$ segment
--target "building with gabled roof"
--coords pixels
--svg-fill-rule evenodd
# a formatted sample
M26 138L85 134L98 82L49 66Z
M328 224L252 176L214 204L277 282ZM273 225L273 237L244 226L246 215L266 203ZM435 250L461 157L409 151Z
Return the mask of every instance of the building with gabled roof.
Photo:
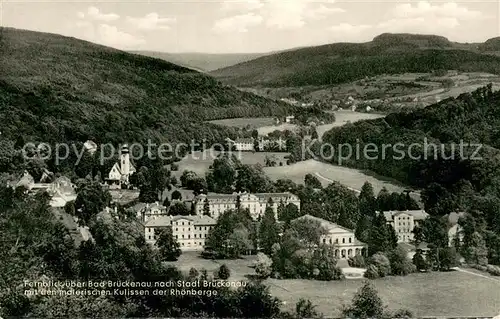
M414 236L413 231L415 227L419 225L430 215L423 210L407 210L405 211L387 211L383 212L387 224L393 227L398 237L398 242L411 242L414 240Z
M162 231L167 229L171 231L174 238L179 242L181 250L203 250L205 246L205 242L208 237L209 231L216 225L216 221L212 218L208 216L184 216L179 215L175 216L160 216L147 221L144 226L145 234L145 240L154 246L159 235Z
M334 245L335 249L335 256L340 259L345 259L359 255L365 256L367 252L367 245L356 238L353 230L347 228L326 220L308 214L297 218L293 221L310 220L319 222L321 226L327 230L327 234L321 236L320 241L323 244Z
M122 184L127 185L129 184L129 178L132 174L136 172L136 169L130 160L130 156L129 152L128 145L124 144L120 151L120 157L119 162L116 162L111 169L106 180L110 188L120 188Z
M296 195L287 192L283 193L254 193L256 194L246 193L220 194L212 193L207 195L203 194L196 196L194 200L195 209L197 216L203 216L205 203L208 200L210 216L215 219L216 219L227 210L236 209L237 198L239 197L241 208L245 209L249 209L251 215L254 220L259 219L264 213L269 204L269 199L272 199L273 203L271 207L275 214L275 218L278 219L277 213L278 207L282 201L283 205L294 204L300 211L300 199Z

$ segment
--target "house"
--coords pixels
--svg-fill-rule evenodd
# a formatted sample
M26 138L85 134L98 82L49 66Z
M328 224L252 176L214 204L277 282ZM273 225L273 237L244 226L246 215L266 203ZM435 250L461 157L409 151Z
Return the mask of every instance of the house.
M243 209L248 208L253 219L256 220L263 215L267 207L268 207L269 199L272 199L273 203L272 208L275 214L275 218L278 219L277 213L277 209L281 202L285 205L292 203L300 210L300 199L295 195L287 192L285 193L258 193L254 194L246 193L236 194L238 193L228 194L203 194L196 196L194 200L196 214L201 217L204 213L205 202L208 202L210 215L212 218L216 219L227 210L236 209L236 204L239 196L240 205Z
M68 202L75 201L77 197L75 186L71 183L70 179L64 176L58 177L60 178L55 179L53 183L51 183L47 191L51 197L50 204L53 207L64 207Z
M233 148L237 151L254 151L254 139L252 138L239 138L234 141L233 144Z
M323 228L327 229L327 234L321 236L320 243L330 245L334 245L335 249L335 256L340 259L346 259L358 255L366 256L367 252L367 244L360 241L354 236L354 231L323 219L309 215L305 215L293 220L311 220L319 222Z
M288 116L285 117L285 122L288 123L292 123L295 119L296 118L292 115Z
M40 191L49 193L50 199L49 205L52 207L64 207L68 202L76 200L77 195L74 186L71 182L69 178L62 176L56 179L51 183L35 183L34 179L26 170L21 178L17 183L10 185L16 188L21 186L25 188L29 194L34 194L40 192Z
M157 218L151 219L144 225L146 243L147 242L154 246L159 235L164 229L170 229L174 238L177 240L180 245L181 250L188 251L198 251L203 250L205 246L205 242L210 230L216 225L216 221L214 219L207 216L162 216Z
M398 242L404 242L408 243L413 241L414 237L413 231L415 226L419 226L429 215L423 210L407 210L405 211L387 211L383 212L387 224L393 227L398 237Z
M144 223L151 219L156 219L162 216L166 216L167 214L167 207L164 206L157 202L150 204L146 204L146 207L142 214L143 215L142 219Z
M135 166L131 163L128 145L124 144L120 151L120 161L115 163L111 169L108 175L107 182L110 188L120 188L122 184L127 186L129 183L129 178L132 174L136 172Z

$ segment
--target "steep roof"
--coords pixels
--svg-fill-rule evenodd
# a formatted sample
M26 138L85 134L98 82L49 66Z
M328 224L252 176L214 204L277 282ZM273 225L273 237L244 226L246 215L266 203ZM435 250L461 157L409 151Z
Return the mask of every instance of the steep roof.
M174 216L161 216L158 218L149 220L145 225L145 227L162 227L171 226L172 222L184 219L192 221L194 225L216 225L216 220L208 216L193 216L191 215L187 216L179 215Z
M255 193L254 195L258 197L262 197L266 198L273 197L288 197L294 195L292 196L296 196L289 192L284 192L280 193Z
M252 138L237 138L235 142L238 143L253 143L254 141L254 139Z
M307 214L305 215L304 215L293 220L300 220L307 219L319 222L321 225L321 226L326 228L327 229L339 228L347 231L351 231L352 232L353 231L349 229L338 225L338 224L326 220Z
M396 216L397 216L401 214L406 214L414 217L415 220L423 220L427 218L428 217L428 213L427 213L423 210L407 210L405 211L385 211L383 212L384 216L387 221L392 221L395 215Z
M331 230L337 228L354 234L354 231L345 227L341 226L337 224L308 214L302 216L295 219L293 220L300 220L307 219L319 222L321 226L328 230ZM360 245L366 245L365 243L359 240L355 237L354 238L354 243L351 244Z

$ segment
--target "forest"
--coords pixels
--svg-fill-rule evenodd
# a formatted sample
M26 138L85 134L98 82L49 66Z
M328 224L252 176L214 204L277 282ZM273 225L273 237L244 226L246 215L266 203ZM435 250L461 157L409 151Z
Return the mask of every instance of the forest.
M471 93L463 94L456 98L450 98L420 110L404 113L393 113L382 119L363 121L332 129L324 135L323 141L335 145L346 143L353 145L357 144L362 148L369 144L375 145L380 150L384 145L394 145L400 142L407 147L412 144L421 145L412 150L413 154L405 153L401 156L391 148L386 149L386 156L350 158L344 161L343 165L373 172L396 180L408 185L422 189L422 199L426 212L437 217L446 215L452 212L467 212L472 222L472 232L476 231L486 240L490 262L499 263L500 231L500 167L498 159L500 116L498 109L500 98L500 92L493 92L490 84ZM315 153L319 155L320 146L318 142Z

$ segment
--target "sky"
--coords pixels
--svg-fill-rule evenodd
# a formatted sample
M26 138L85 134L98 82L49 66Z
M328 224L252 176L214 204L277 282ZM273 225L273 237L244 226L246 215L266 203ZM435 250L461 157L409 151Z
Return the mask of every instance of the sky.
M388 0L384 1L364 0L218 0L148 0L92 1L0 0L0 23L4 26L66 35L125 50L145 50L178 53L185 52L230 53L258 53L337 42L367 42L383 32L400 33L438 34L457 42L481 42L500 35L500 0L466 1L422 1Z

